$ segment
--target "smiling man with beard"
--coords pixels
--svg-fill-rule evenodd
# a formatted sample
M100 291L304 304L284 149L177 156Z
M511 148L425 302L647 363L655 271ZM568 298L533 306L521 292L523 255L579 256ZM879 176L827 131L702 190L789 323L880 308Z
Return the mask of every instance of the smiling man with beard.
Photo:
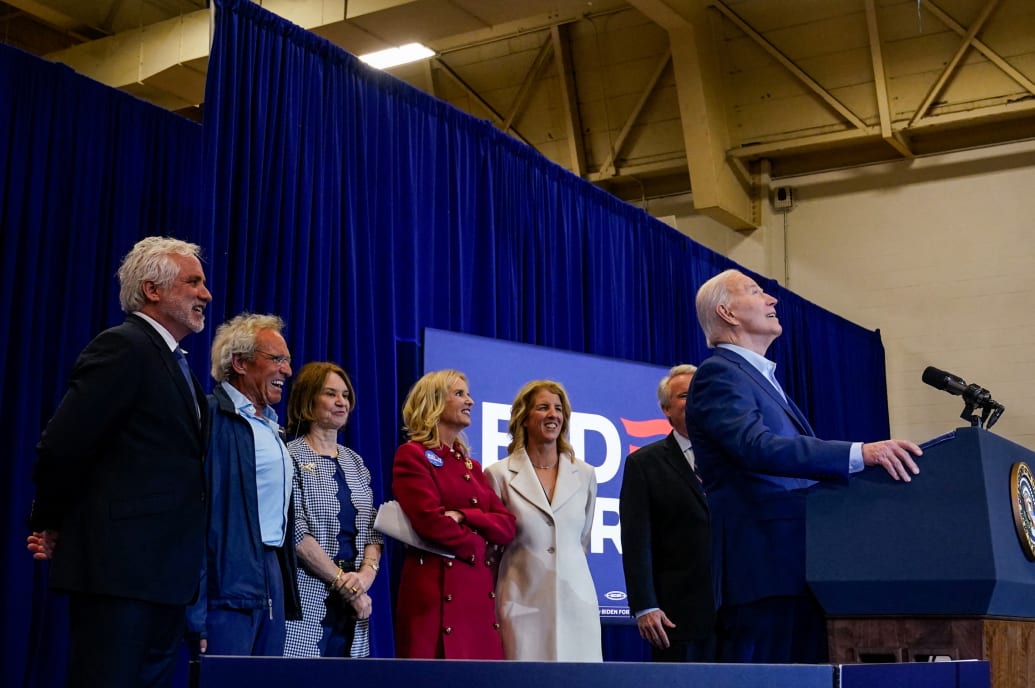
M867 443L822 440L816 437L801 411L783 391L775 376L776 364L764 357L769 347L783 331L776 313L777 299L765 293L755 281L737 270L728 270L703 283L696 296L697 317L713 354L698 369L691 383L686 410L686 424L711 511L713 538L713 572L718 598L719 661L770 663L825 663L827 658L826 635L823 613L807 588L805 576L805 491L817 481L847 481L850 474L878 464L894 479L908 482L919 471L912 457L922 452L912 441L895 440Z
M118 269L121 308L127 315L124 323L100 333L81 353L71 373L68 390L41 437L34 474L36 489L28 548L38 560L52 559L51 586L69 594L70 652L68 686L169 686L172 680L176 654L183 632L184 609L198 591L198 568L203 554L205 501L202 463L208 419L197 406L204 392L187 367L179 341L205 326L204 310L212 297L206 287L197 245L170 238L148 237L135 244Z
M285 641L285 619L301 619L295 574L296 562L292 533L291 494L293 465L272 406L280 402L285 381L291 374L291 357L282 333L284 322L277 316L244 313L221 325L216 332L212 347L212 376L218 383L207 401L212 430L205 464L211 505L209 520L207 553L199 599L189 612L189 629L198 636L200 652L225 655L281 656Z

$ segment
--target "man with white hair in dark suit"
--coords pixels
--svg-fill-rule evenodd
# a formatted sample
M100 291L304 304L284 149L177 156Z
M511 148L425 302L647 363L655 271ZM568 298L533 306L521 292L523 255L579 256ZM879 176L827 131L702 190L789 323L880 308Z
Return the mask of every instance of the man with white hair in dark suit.
M663 439L641 448L628 457L625 464L620 500L623 565L629 602L641 636L650 643L653 661L714 661L714 623L715 618L711 572L710 516L705 495L695 469L694 454L686 431L685 412L687 392L696 368L690 364L674 366L661 381L658 388L659 404L674 430Z

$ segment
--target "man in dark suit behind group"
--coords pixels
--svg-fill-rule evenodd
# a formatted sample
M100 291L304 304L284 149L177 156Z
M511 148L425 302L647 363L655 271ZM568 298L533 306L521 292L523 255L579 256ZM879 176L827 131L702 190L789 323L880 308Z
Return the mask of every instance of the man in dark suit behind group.
M621 533L624 572L631 611L635 615L640 635L651 644L653 661L714 661L714 608L711 571L709 512L705 496L695 470L694 453L686 432L685 411L687 392L696 368L686 364L673 367L658 386L659 404L674 430L667 437L637 450L626 459L620 497Z
M691 385L686 410L687 425L711 510L715 577L718 594L719 661L774 663L825 663L827 656L825 624L822 612L807 588L805 576L805 491L818 480L846 482L850 474L878 464L895 479L907 482L919 471L912 455L922 454L917 444L899 439L863 444L817 439L806 419L776 381L775 364L763 356L783 330L775 311L776 299L765 293L753 279L736 270L728 270L707 281L696 293L697 316L713 355L700 365Z
M34 475L36 495L30 520L28 547L36 559L51 559L51 587L69 594L70 653L67 682L71 686L169 686L185 624L185 607L197 593L204 544L206 501L202 476L207 427L203 390L183 362L179 340L204 328L204 309L211 299L195 245L169 238L151 237L139 241L124 259L118 271L121 308L128 314L125 323L102 332L83 349L72 371L67 392L38 443Z

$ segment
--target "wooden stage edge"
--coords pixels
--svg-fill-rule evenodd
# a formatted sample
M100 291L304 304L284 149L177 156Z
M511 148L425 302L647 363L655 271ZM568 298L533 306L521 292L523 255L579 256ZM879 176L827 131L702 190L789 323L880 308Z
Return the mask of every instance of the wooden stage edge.
M827 625L831 662L844 664L878 662L928 662L935 658L946 658L952 660L984 660L990 663L991 688L1026 688L1035 685L1035 620L988 617L882 617L850 617L828 618Z

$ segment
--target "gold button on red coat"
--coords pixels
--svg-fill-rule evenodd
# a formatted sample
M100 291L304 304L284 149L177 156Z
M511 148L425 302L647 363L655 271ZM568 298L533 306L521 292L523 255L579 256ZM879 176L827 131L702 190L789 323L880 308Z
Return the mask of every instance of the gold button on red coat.
M452 630L452 628L451 627L447 627L443 629L444 634L451 634Z
M472 497L470 501L470 502L472 505L476 505L478 504L478 500L476 497Z
M446 562L446 567L450 568L453 566L453 562L451 560Z
M448 602L452 601L453 597L451 594L447 594L444 598L445 601Z
M489 598L491 599L495 599L496 597L496 596L495 592L489 592Z
M495 630L499 630L500 629L500 625L499 623L495 623L494 622L493 627Z

